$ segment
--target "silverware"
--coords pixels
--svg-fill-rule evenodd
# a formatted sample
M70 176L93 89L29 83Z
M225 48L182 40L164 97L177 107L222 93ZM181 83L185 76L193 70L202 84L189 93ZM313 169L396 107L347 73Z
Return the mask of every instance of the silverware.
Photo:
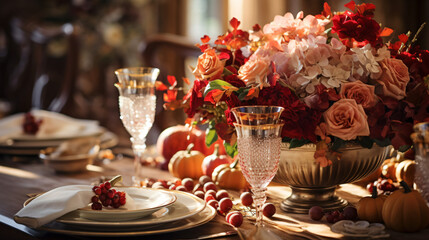
M204 235L197 238L193 238L181 239L184 240L195 239L199 240L212 239L221 237L237 235L238 234L237 231L226 231L224 232L216 233L214 234Z
M199 240L210 239L217 238L221 237L228 236L236 235L238 233L235 231L227 231L225 232L218 233L214 234L211 234L203 236L198 237L197 239Z

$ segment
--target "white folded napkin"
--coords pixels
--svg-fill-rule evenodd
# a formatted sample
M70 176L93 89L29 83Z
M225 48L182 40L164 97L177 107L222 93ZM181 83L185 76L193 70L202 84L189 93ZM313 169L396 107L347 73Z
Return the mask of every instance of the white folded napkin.
M42 110L32 110L31 112L33 116L37 119L35 120L42 119L42 122L38 131L35 136L29 135L26 137L47 138L65 138L75 134L82 133L82 131L94 131L99 129L98 121L92 120L85 120L72 118L65 115L59 113ZM25 113L19 113L0 120L0 138L23 137L27 134L23 133L22 125L24 120Z
M91 202L91 197L95 195L90 185L70 185L53 189L36 198L23 208L14 216L14 220L18 223L25 225L32 228L37 228L58 218L67 213L86 206Z
M87 207L91 200L92 196L94 196L94 192L92 190L92 186L86 185L70 185L66 186L60 187L47 192L31 201L31 202L14 215L14 220L18 223L23 224L32 228L37 228L58 218L65 214L78 209ZM136 207L133 199L126 193L126 204L119 209L133 210L137 208Z

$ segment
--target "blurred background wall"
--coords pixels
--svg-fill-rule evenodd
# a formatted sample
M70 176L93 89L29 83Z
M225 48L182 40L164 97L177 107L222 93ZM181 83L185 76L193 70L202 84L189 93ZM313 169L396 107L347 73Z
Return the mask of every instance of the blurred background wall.
M120 121L117 101L118 95L113 85L116 80L114 70L122 67L148 65L152 64L143 58L143 53L149 44L161 34L166 34L187 46L197 43L205 33L213 39L227 30L229 18L235 17L242 21L242 29L250 29L256 23L263 25L273 20L275 15L284 15L288 10L295 15L301 10L306 14L319 14L323 8L323 0L29 0L6 0L0 2L0 113L4 115L27 111L33 108L39 108L62 112L74 117L99 120L102 125L124 138L129 139ZM421 24L428 20L429 1L419 0L375 0L371 3L376 4L376 20L395 30L393 37L408 31L415 33ZM153 144L161 131L169 126L183 123L185 118L181 111L166 113L162 110L162 95L159 95L156 122L148 137L148 143ZM174 57L179 51L164 49L161 53L164 57L158 57L158 64L165 66L172 65L176 68L186 68L187 62L180 65ZM429 49L429 28L425 28L419 38L418 43L424 48ZM327 0L333 10L343 11L348 0ZM166 76L178 73L165 67L159 80L166 82ZM179 79L183 76L175 76Z

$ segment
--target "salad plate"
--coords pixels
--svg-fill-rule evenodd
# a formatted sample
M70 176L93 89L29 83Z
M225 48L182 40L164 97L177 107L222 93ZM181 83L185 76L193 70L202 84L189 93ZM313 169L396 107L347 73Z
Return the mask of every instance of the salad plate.
M161 209L174 203L177 199L176 195L168 191L157 189L131 187L115 187L116 190L126 192L131 198L127 200L127 204L116 209L111 207L107 208L103 208L103 210L93 210L90 205L75 211L73 211L78 213L81 218L103 222L109 222L126 221L145 217Z
M138 227L147 226L176 221L190 217L199 213L205 208L205 201L189 193L171 190L163 190L172 193L177 197L177 200L172 204L157 211L146 217L125 221L100 221L83 218L79 213L79 211L75 211L58 218L56 221L60 223L77 227L91 227L91 229L120 229Z

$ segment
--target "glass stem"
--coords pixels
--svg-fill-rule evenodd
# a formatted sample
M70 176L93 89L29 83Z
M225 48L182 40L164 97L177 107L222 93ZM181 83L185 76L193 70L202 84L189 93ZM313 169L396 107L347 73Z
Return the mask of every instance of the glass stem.
M262 207L266 200L266 193L265 195L266 188L252 188L253 197L256 208L256 226L260 227L263 226L263 216Z
M140 139L130 138L132 143L132 146L134 154L134 174L133 179L134 185L139 186L141 186L141 180L142 182L144 177L143 175L141 169L142 171L142 165L145 159L144 160L144 155L146 148L145 139Z

